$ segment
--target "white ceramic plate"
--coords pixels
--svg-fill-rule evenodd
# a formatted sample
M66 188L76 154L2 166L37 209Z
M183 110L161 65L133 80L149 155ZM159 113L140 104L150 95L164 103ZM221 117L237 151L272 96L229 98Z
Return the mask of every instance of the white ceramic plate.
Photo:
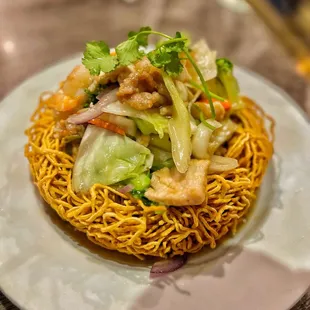
M310 129L306 119L291 98L265 80L247 71L237 69L236 73L241 85L242 92L255 100L277 120L275 149L276 153L265 178L257 205L248 222L235 238L225 243L215 251L207 251L191 258L187 266L168 276L154 281L149 281L149 267L136 265L131 261L120 263L124 256L112 254L93 245L63 222L40 200L31 181L26 160L23 155L23 147L26 141L23 131L29 124L29 118L37 104L37 98L42 91L54 88L80 60L75 58L56 65L29 79L8 96L0 105L0 287L20 308L30 310L59 310L64 309L87 310L98 309L102 310L167 309L187 310L192 309L284 310L290 308L306 290L310 282Z

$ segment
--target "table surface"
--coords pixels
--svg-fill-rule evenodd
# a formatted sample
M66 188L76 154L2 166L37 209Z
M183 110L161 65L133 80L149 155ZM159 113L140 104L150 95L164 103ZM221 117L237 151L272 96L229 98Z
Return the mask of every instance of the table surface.
M228 57L236 64L257 72L285 90L310 116L310 85L297 75L294 70L294 63L287 56L251 10L244 13L237 13L222 7L214 0L139 0L135 1L107 0L15 0L13 1L0 1L0 74L1 78L0 99L25 79L48 66L75 53L83 51L85 41L102 39L108 42L111 47L125 37L128 30L137 29L142 25L149 25L164 32L173 34L177 30L185 30L191 33L193 40L203 37L207 38L211 47L217 50L219 55ZM310 293L307 293L293 309L298 310L305 310L310 309ZM0 292L0 310L17 310Z

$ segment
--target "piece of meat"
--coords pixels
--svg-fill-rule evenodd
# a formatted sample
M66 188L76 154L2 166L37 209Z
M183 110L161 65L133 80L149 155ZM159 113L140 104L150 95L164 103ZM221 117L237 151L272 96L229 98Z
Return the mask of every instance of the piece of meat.
M194 205L202 204L206 198L206 190L207 174L210 161L208 160L191 160L189 166L187 173L181 174L176 168L168 169L166 167L153 173L151 181L151 187L146 191L145 196L149 199L167 205L177 206Z
M166 102L165 98L158 93L156 92L150 93L146 92L142 92L140 93L136 93L126 99L125 103L129 105L138 110L143 110L148 109L153 107L157 107L166 103Z
M58 121L57 121L55 126L54 129L54 137L57 138L63 138L69 136L74 136L82 138L83 135L85 130L85 127L82 125L71 124L67 122L64 120L60 120Z
M101 73L101 74L98 81L100 84L105 85L110 83L114 83L118 82L119 84L123 83L123 82L131 73L132 72L129 67L121 66L116 69L110 72L106 73Z
M166 105L171 104L170 96L164 84L160 70L151 65L150 61L145 57L143 59L137 62L134 66L134 72L132 72L120 83L120 87L117 95L119 100L123 103L129 105L134 108L138 110L143 110L148 109L153 107L157 107Z

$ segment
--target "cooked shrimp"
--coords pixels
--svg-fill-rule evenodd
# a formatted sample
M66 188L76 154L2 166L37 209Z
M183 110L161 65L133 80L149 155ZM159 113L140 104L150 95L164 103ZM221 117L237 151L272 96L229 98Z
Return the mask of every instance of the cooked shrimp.
M47 101L47 105L53 108L59 112L66 112L70 111L74 112L80 108L86 98L85 94L84 89L89 87L97 77L92 77L87 69L83 65L79 65L74 68L72 72L68 75L67 79L61 83L58 91Z
M72 72L68 75L67 79L66 79L62 84L61 90L62 88L64 95L71 96L69 97L75 98L79 96L84 93L84 89L86 88L92 83L93 79L90 74L88 70L83 66L85 65L79 65L74 68Z

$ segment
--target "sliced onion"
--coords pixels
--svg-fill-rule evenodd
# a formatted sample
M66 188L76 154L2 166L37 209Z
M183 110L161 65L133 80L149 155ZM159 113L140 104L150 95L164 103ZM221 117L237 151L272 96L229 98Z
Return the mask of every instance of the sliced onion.
M207 127L202 123L200 123L197 127L192 138L192 153L195 158L200 159L208 159L210 155L209 155L208 151L209 143L213 130ZM218 128L222 125L220 123L214 120L210 119L206 121L211 125L216 128Z
M175 83L176 86L178 91L181 98L184 102L188 102L188 90L184 83L183 83L180 81L176 80Z
M214 154L211 158L211 162L208 171L209 174L213 173L217 173L226 171L234 169L238 167L238 162L236 159L232 158L215 155Z
M113 102L117 101L117 95L118 88L114 89L103 95L98 103L90 108L84 112L72 115L66 120L70 123L76 124L80 124L88 122L90 120L99 116L103 113L102 108L103 110L103 107Z
M133 190L134 188L135 187L131 184L129 184L117 190L120 192L124 194L125 194Z
M192 106L196 101L201 94L201 91L197 91L193 98L192 99L189 103L187 107L189 113L190 121L191 131L191 135L194 135L197 129L196 121L195 120L191 113Z
M194 57L199 68L205 80L207 81L216 77L217 75L216 54L216 52L210 50L205 40L200 40L192 46L192 49L194 53Z
M107 113L103 113L98 117L101 119L105 121L116 125L125 130L126 134L127 134L134 137L135 135L136 137L137 128L136 123L132 120L123 116L109 114Z
M113 90L117 88L116 86L112 86L108 87L102 90L96 97L97 100L98 98L99 102L103 97L104 96Z
M195 158L200 159L205 159L209 158L208 149L210 138L212 134L212 130L207 127L203 124L202 123L197 126L197 129L195 133L192 138L192 153Z
M191 135L194 135L197 130L197 126L195 121L191 116L190 118L190 123Z
M150 273L151 277L154 277L172 272L180 268L185 264L187 260L187 256L185 255L181 256L176 256L170 259L159 261L154 264L151 269Z
M238 125L235 123L229 118L227 120L222 121L222 126L219 130L215 131L210 140L209 149L210 154L212 154L225 142L229 140L237 129Z
M102 108L103 112L116 115L123 116L131 117L141 119L149 122L153 125L155 130L161 139L168 130L168 119L159 114L159 109L150 109L142 111L143 110L137 110L126 104L117 101L110 104L106 105Z

